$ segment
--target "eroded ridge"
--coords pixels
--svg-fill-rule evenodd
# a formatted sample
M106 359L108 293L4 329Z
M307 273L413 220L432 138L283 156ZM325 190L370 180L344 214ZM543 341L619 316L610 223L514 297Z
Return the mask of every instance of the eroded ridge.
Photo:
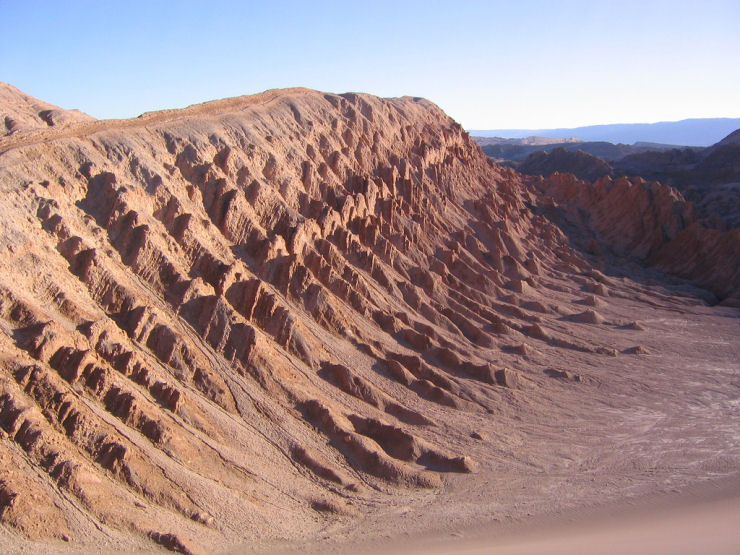
M229 540L291 536L284 514L303 520L307 537L322 526L316 512L349 518L402 491L440 487L450 473L474 473L482 462L469 455L470 431L447 426L451 413L486 419L533 384L525 369L547 366L541 351L554 348L601 357L617 356L615 347L572 332L563 322L616 328L627 323L606 320L598 311L614 285L569 244L562 231L536 210L538 188L488 161L463 130L427 100L407 98L385 100L358 94L334 95L302 90L265 95L252 102L228 102L115 123L98 122L20 137L0 157L0 181L7 218L2 223L0 423L0 518L29 539L133 536L184 553ZM566 277L576 295L561 284Z

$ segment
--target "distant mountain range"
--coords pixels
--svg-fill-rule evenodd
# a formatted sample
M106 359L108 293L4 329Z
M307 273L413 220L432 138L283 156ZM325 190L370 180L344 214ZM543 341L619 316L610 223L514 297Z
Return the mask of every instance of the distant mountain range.
M473 136L473 140L480 145L485 153L496 161L507 165L511 162L521 162L534 152L551 152L556 149L563 149L567 151L582 151L593 156L609 161L620 159L628 155L651 151L658 151L690 147L657 143L639 142L632 144L614 144L610 142L602 141L587 142L578 140L566 139L549 139L541 137L529 137L521 139L504 139Z
M669 122L597 125L571 128L543 129L515 129L469 130L470 135L481 137L525 138L529 137L562 138L567 139L576 137L582 141L607 141L616 144L620 143L631 144L638 142L647 142L673 145L710 146L740 127L740 118L700 118Z
M710 147L673 147L669 145L650 143L621 144L615 145L604 141L590 142L561 142L549 143L534 137L523 139L496 139L473 137L485 153L499 163L516 169L521 173L546 177L554 173L569 173L588 183L602 177L635 176L673 186L680 190L687 199L694 203L698 215L703 218L713 218L722 222L728 228L740 228L740 128Z

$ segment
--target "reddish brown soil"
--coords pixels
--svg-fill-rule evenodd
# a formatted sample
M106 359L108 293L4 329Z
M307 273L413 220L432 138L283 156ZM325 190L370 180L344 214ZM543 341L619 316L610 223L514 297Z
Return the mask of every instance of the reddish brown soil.
M57 130L68 125L83 122L93 122L94 118L76 110L64 110L58 107L39 100L23 93L11 85L0 82L0 141L3 136L25 133L31 130L44 129L53 127Z
M191 553L311 544L322 550L368 539L451 529L613 500L738 473L738 310L729 306L707 306L707 302L737 299L738 249L734 232L705 233L679 195L655 183L602 183L586 196L572 192L585 184L557 176L546 182L493 165L458 125L427 100L328 94L293 88L118 121L70 123L66 126L16 132L0 140L0 537L9 549L168 549ZM712 292L644 265L692 278ZM680 250L675 242L683 233L693 238Z

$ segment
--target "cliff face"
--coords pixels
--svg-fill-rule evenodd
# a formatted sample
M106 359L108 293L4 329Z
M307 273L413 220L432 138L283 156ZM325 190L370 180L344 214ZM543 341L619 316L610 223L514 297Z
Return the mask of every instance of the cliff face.
M592 231L591 240L609 247L620 256L633 256L663 271L689 279L713 291L725 305L740 306L740 228L726 230L707 227L696 218L693 205L685 201L680 192L657 182L647 182L640 178L603 178L591 183L584 182L569 174L556 174L544 179L535 179L536 187L563 207L569 221L580 229Z
M382 99L360 94L335 95L296 88L145 115L135 120L73 123L59 129L39 128L0 139L0 328L0 519L29 538L138 537L182 552L249 538L312 535L321 527L317 512L348 518L396 492L441 486L445 476L475 472L483 460L469 455L471 421L482 421L508 400L508 392L530 381L516 361L537 359L537 349L558 349L598 358L617 354L608 343L572 334L560 318L577 311L572 322L604 323L600 315L552 301L567 285L604 295L605 279L571 246L561 230L531 207L549 202L519 175L492 164L458 125L428 101L412 98ZM663 189L601 184L581 200L575 182L550 184L547 193L595 214L584 226L627 251L663 264L673 240L691 231L690 209ZM609 235L610 222L624 220L629 232ZM617 213L609 214L610 196L620 193ZM637 219L627 200L641 206Z

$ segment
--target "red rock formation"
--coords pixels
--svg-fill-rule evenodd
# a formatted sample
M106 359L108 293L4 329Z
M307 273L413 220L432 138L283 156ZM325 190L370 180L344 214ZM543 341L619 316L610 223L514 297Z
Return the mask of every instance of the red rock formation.
M64 110L58 107L39 100L23 93L11 85L0 82L0 125L1 135L8 135L35 129L44 129L48 127L62 127L74 123L95 121L92 117L77 110Z
M490 416L501 402L533 386L526 369L538 367L539 349L561 349L599 358L616 350L567 330L560 316L579 311L575 324L607 325L597 312L564 308L553 300L568 282L603 297L611 284L570 247L561 229L531 208L545 202L523 178L490 162L459 126L428 101L410 98L382 99L360 94L335 95L296 89L222 101L115 122L82 122L59 128L18 132L0 140L0 180L3 215L0 240L0 519L30 538L88 539L108 528L185 553L250 538L296 534L285 513L316 533L314 511L353 515L348 503L364 504L406 488L440 487L448 473L474 473L480 462L469 456L470 431L447 424ZM696 265L669 267L671 243L689 234L698 250L708 243L703 231L692 228L690 209L667 189L638 182L600 182L590 187L564 176L537 183L577 218L584 207L592 214L581 222L616 249L692 276ZM695 276L714 287L721 277Z
M634 256L666 272L689 279L713 291L725 305L740 306L740 229L734 228L725 231L707 227L694 216L693 207L674 189L656 182L647 182L639 178L603 178L590 184L568 174L554 174L548 178L535 180L536 187L557 203L570 222L592 232L596 243L605 244L620 255Z

